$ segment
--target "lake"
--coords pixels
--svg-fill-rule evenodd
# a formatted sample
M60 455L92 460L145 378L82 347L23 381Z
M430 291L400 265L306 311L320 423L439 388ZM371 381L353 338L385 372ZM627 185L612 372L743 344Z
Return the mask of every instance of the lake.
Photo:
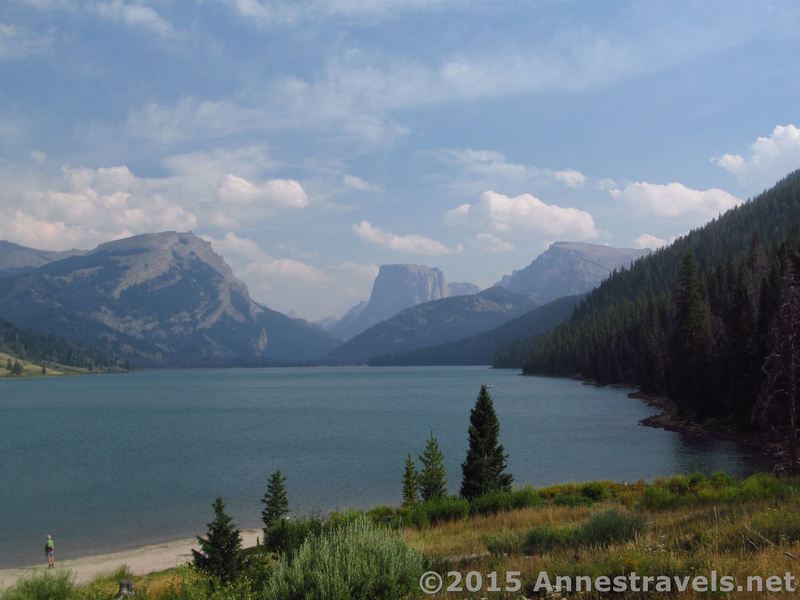
M699 440L637 424L655 410L626 395L629 390L588 386L572 380L520 376L517 371L470 367L326 368L153 371L128 374L0 381L0 568L41 562L45 534L55 535L59 560L203 534L215 495L222 495L240 527L259 526L261 501L269 475L278 467L286 474L291 506L296 513L400 503L404 456L421 453L430 431L435 433L446 456L450 489L456 493L460 483L460 464L465 456L469 413L482 383L490 385L515 483L539 485L601 478L632 481L681 472L725 470L740 475L759 469L760 460L728 441Z

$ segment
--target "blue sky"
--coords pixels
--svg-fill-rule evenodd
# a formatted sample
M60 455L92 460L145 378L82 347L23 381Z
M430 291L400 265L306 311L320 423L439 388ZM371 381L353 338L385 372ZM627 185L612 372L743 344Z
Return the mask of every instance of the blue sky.
M261 303L313 319L340 313L367 296L379 263L408 262L439 266L450 281L472 281L486 287L514 268L521 268L553 241L576 240L621 246L658 246L758 192L800 165L800 10L797 2L625 2L405 0L4 0L0 14L0 238L40 248L90 247L112 238L166 229L192 230L212 241Z

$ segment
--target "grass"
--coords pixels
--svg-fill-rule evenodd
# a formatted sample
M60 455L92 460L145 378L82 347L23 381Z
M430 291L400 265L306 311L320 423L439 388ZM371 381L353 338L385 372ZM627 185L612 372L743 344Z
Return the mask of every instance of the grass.
M743 582L751 575L779 575L800 570L800 481L780 481L767 474L737 480L726 476L688 475L626 485L604 482L553 486L537 490L535 502L520 509L509 506L506 500L488 499L474 506L488 507L483 515L458 508L459 518L397 528L396 509L381 507L360 518L355 512L338 518L342 525L305 540L291 558L274 555L260 564L261 586L209 593L209 586L190 571L178 570L136 579L141 585L141 599L158 600L261 598L336 598L354 594L346 582L375 580L378 573L392 573L390 579L405 581L401 590L386 593L408 594L412 573L433 568L444 575L449 571L490 573L520 571L526 597L534 597L532 586L541 571L562 576L636 574L678 576L708 574L715 570ZM378 537L349 536L353 526L366 527ZM339 581L336 593L319 592L324 579ZM470 594L441 592L431 598L467 598ZM25 596L13 590L0 595L0 600L16 600ZM105 597L72 595L64 600L101 600ZM734 598L763 598L764 592L735 594ZM97 595L112 589L113 576L108 587L93 582ZM715 597L690 591L680 596L686 598ZM485 591L476 597L497 598L504 596ZM364 583L361 590L380 595ZM73 593L83 593L92 586L82 586ZM376 531L364 523L375 523ZM617 594L621 598L641 596ZM340 536L336 541L323 537Z
M0 352L0 378L38 377L47 376L60 376L74 374L81 374L90 373L87 369L56 364L46 364L46 373L42 374L42 365L10 355L4 352ZM22 373L18 375L14 375L7 370L6 366L9 358L13 364L17 360L22 367Z

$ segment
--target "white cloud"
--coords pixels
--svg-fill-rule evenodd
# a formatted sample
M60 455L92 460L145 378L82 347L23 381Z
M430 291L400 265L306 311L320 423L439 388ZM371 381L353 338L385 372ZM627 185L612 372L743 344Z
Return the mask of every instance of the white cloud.
M378 245L391 250L404 253L431 256L443 255L452 252L444 244L430 238L416 234L398 235L391 232L374 226L367 221L363 220L352 227L354 233L364 241Z
M330 279L326 274L314 267L304 262L292 259L276 258L263 251L255 241L238 235L232 232L227 232L222 239L207 238L218 252L231 262L237 274L246 282L254 282L263 287L272 287L275 282L289 280L295 282L314 284L325 283Z
M102 18L121 23L133 28L143 28L159 35L168 35L174 32L172 26L152 8L149 6L133 2L126 2L122 0L110 0L105 2L98 2L86 5L87 9Z
M125 165L98 169L78 168L64 168L58 180L37 190L17 183L18 188L3 186L4 193L0 198L0 237L44 249L62 249L72 247L91 247L101 242L134 234L171 229L184 230L196 227L198 221L195 214L165 196L158 182L137 178Z
M295 180L281 179L274 179L258 184L229 173L222 181L216 191L217 198L224 203L244 205L257 204L264 206L277 206L289 208L303 208L309 205L309 199L301 184Z
M260 25L277 25L290 23L301 20L318 19L326 17L362 17L372 19L386 18L397 12L429 10L466 3L462 0L306 0L302 2L295 0L225 0L240 16L253 20Z
M655 250L656 249L671 243L671 240L666 240L653 235L652 234L644 233L633 240L633 244L635 248L643 249L647 248Z
M616 189L618 186L617 182L611 178L604 178L596 181L595 187L598 189L607 191L612 189Z
M503 153L491 150L461 149L438 150L435 155L440 161L458 168L460 172L455 183L452 187L457 190L463 192L484 190L488 187L526 186L532 184L543 184L557 182L572 188L582 187L587 180L586 176L576 169L556 170L548 168L510 162Z
M720 157L711 159L713 163L738 177L742 183L750 187L754 191L770 186L786 175L800 167L800 128L791 124L776 126L768 137L760 137L750 146L750 154L747 158L738 154L724 154Z
M475 253L482 253L484 252L494 254L508 252L514 250L514 246L511 244L490 233L481 232L467 242L467 246Z
M570 207L563 207L553 204L547 204L531 194L522 194L512 197L492 191L486 191L481 196L480 201L474 204L464 204L446 213L445 222L451 225L466 225L481 228L489 227L497 233L524 235L536 233L559 237L563 239L589 239L597 237L598 232L591 214L585 211Z
M343 183L347 186L360 191L371 192L380 192L384 190L381 186L371 183L357 176L346 174L343 177Z
M50 44L50 36L32 32L14 25L0 23L0 62L23 58L31 55L40 53L48 48Z
M708 220L740 204L742 201L725 191L717 188L712 188L705 190L695 190L676 182L664 185L641 182L628 183L624 188L608 190L611 196L641 214L662 217L684 217Z
M585 175L579 171L575 170L563 170L559 171L555 171L553 174L554 179L563 183L569 187L575 188L583 186L587 179Z
M289 76L273 78L261 85L249 84L240 92L223 99L204 99L187 96L168 106L152 102L130 110L128 123L131 133L166 143L189 139L223 138L246 132L281 130L329 131L357 143L383 144L406 134L407 128L393 119L393 114L456 102L468 102L520 95L585 90L681 63L708 48L687 37L682 39L683 45L676 48L674 38L644 41L630 36L610 37L608 33L585 31L555 36L553 40L515 46L499 42L495 47L465 50L425 59L395 56L387 59L386 55L348 47L333 55L310 77ZM268 20L276 7L297 6L297 3L269 3L252 0L234 0L238 12L257 19L261 15ZM313 1L302 5L301 12L310 13L317 7L324 9L332 3Z
M30 152L30 157L33 162L37 163L41 163L45 161L47 157L46 153L37 149L35 149Z

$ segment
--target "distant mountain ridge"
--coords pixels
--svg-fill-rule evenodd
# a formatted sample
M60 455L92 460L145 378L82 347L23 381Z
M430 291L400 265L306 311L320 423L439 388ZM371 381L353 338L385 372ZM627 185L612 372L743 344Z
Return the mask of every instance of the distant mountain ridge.
M490 330L447 343L433 345L405 352L398 352L375 357L368 360L371 366L491 365L504 368L521 367L525 356L524 350L529 342L548 332L569 317L584 295L565 297L535 308ZM502 356L497 355L502 348Z
M49 251L32 248L6 241L0 239L0 275L17 272L38 268L48 263L78 255L84 254L86 250Z
M636 260L651 253L651 249L631 249L576 242L555 242L543 253L538 256L526 267L503 277L497 285L518 293L531 295L543 304L561 297L585 293L596 287L614 271L624 267L629 267Z
M102 244L92 251L46 264L33 271L0 278L0 300L6 318L18 325L75 340L140 365L188 366L253 365L313 359L330 351L339 342L320 328L259 305L251 299L246 286L234 276L230 268L207 242L190 233L165 232L137 236Z
M342 363L365 363L374 357L395 353L401 353L436 344L451 342L495 327L534 308L538 303L530 296L517 294L501 287L493 287L474 295L445 298L413 306L382 322L377 324L351 339L328 355L328 361Z
M444 275L440 269L417 264L389 264L380 266L378 275L374 281L369 300L355 305L338 321L329 325L328 329L333 335L346 339L352 338L372 326L392 317L407 308L427 302L453 296L473 294L479 291L478 286L470 283L447 283Z

